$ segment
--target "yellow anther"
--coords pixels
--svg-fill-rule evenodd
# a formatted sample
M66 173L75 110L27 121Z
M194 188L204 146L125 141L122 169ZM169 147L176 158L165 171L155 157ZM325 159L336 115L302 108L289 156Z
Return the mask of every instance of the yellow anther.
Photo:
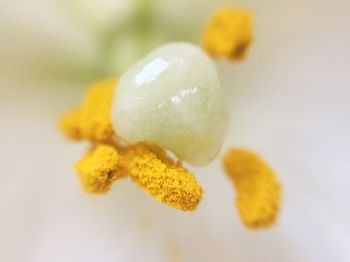
M174 163L164 154L162 149L153 147L149 149L147 146L140 144L139 144L126 148L122 155L120 166L124 172L128 173L134 182L155 198L158 200L178 209L185 211L191 211L195 209L201 200L202 194L202 189L195 177L178 163ZM161 155L157 157L157 151Z
M70 139L75 140L80 140L81 138L80 125L79 126L80 118L80 108L76 108L64 114L64 115L60 120L59 124L61 129L66 136Z
M251 43L253 38L253 25L252 16L250 12L246 10L234 9L227 7L223 7L215 13L209 22L203 34L202 41L202 47L211 55L215 57L223 57L232 60L239 60L244 58L247 50Z
M237 192L236 203L242 222L248 227L254 229L268 227L274 223L278 214L281 196L281 192L280 185L272 169L255 153L242 149L231 149L223 159L223 165L230 179L232 180Z
M111 124L110 112L111 108L113 95L116 87L116 80L111 79L102 81L96 83L88 90L84 100L80 107L65 114L60 121L60 126L62 130L68 138L78 140L88 140L94 142L98 142L107 143L111 141L114 133Z
M77 162L76 167L81 182L85 191L96 193L106 193L110 188L112 183L118 178L130 175L133 181L156 199L176 208L187 211L194 210L200 202L202 194L202 189L192 174L168 157L163 149L155 145L145 143L123 148L116 144L113 140L114 133L111 124L110 113L113 95L116 85L116 80L107 80L96 83L88 90L83 103L80 107L65 114L60 123L61 128L68 138L79 140L88 140L94 143L104 143L93 147L83 158Z
M119 163L120 157L117 151L114 147L107 145L98 145L90 150L85 156L77 162L76 166L76 170L79 175L80 180L83 187L85 191L93 193L104 193L108 191L115 180L123 176L122 173L116 172Z

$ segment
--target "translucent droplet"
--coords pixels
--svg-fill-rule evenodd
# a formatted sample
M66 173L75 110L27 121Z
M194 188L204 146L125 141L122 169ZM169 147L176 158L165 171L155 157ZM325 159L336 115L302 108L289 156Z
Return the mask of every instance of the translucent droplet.
M142 141L147 141L155 143L167 149L176 155L179 159L198 166L205 165L215 158L219 151L227 129L229 115L227 105L223 96L216 68L213 62L202 49L188 43L173 43L161 47L152 52L125 72L119 81L115 95L112 112L112 123L117 135L130 144Z

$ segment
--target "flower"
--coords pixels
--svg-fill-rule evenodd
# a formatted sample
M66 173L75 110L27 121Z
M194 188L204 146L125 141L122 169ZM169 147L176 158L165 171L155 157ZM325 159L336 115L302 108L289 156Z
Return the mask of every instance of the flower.
M193 174L186 170L179 161L175 161L166 155L164 149L154 144L144 142L135 144L127 145L120 142L111 124L111 115L112 99L117 81L113 79L98 82L89 89L81 106L72 110L64 115L60 121L61 130L69 138L75 140L86 140L91 142L93 146L82 159L78 161L76 167L81 183L86 191L94 193L106 193L110 188L112 183L120 178L129 177L139 186L156 199L172 207L185 211L192 211L196 209L201 200L203 191ZM274 223L278 213L280 201L280 186L271 168L260 158L256 154L246 150L236 149L231 149L223 161L226 172L232 180L237 191L237 206L243 223L249 228L257 228L266 227ZM209 54L234 59L242 58L251 40L251 22L249 13L227 8L219 10L209 24L204 36L203 47Z

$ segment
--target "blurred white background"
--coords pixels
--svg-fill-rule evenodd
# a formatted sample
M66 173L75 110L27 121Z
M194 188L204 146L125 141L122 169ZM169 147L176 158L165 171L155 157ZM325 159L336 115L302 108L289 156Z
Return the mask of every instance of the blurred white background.
M149 46L169 40L197 40L208 17L223 1L156 1L152 15L156 18L151 24L170 35L150 31L147 46L137 52L137 35L125 33L110 41L108 54L103 51L104 28L113 28L135 9L133 1L88 1L0 0L0 167L0 261L259 261L350 261L350 2L345 0L290 0L278 1L238 0L225 3L249 8L255 13L256 39L246 62L235 64L219 61L218 66L232 114L230 133L223 148L240 145L256 150L268 160L278 173L284 188L282 212L278 224L271 230L254 232L244 228L233 205L234 191L221 169L219 160L204 169L193 169L205 190L205 196L198 210L193 213L182 213L157 202L128 180L117 182L108 195L97 197L84 194L81 190L72 167L75 160L79 158L87 145L67 142L56 128L57 117L68 108L78 103L90 82L113 72L120 72Z

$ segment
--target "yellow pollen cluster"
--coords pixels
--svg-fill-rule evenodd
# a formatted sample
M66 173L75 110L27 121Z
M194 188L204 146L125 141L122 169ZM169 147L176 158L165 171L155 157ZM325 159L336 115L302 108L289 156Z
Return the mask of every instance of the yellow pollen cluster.
M202 189L192 173L190 173L179 164L173 162L170 158L166 156L164 150L160 148L154 150L155 146L149 147L145 144L138 144L124 148L118 148L108 145L101 144L91 149L82 159L77 162L76 167L80 180L85 191L93 193L104 193L108 191L115 180L129 175L133 181L156 199L173 207L185 211L193 211L198 205L202 196ZM158 157L157 152L163 155Z
M137 144L137 145L126 148L121 161L121 168L131 175L132 180L146 191L157 199L175 208L187 211L191 211L195 209L201 200L202 194L202 189L195 177L178 163L173 163L171 159L167 158L162 161L157 155L142 144ZM164 159L166 157L164 153L163 155Z
M88 140L92 142L105 143L110 142L113 136L113 129L111 125L110 113L114 91L117 83L115 79L110 79L108 80L100 81L91 86L85 96L85 98L81 106L65 114L60 121L60 127L67 137L74 140Z
M247 50L253 39L253 22L251 14L249 11L237 9L233 9L229 7L223 7L214 14L204 31L202 39L202 47L211 55L215 57L222 57L231 60L240 60L244 58Z
M267 227L271 225L275 222L279 209L281 194L280 186L276 177L272 169L256 154L247 150L241 149L231 149L223 159L224 167L230 179L232 180L237 192L236 203L241 219L246 226L254 229Z
M85 191L92 193L103 193L107 192L110 188L112 184L116 179L121 177L120 173L115 172L117 168L119 163L120 157L118 153L112 146L106 145L98 145L87 152L85 156L76 163L76 170L79 175L80 180Z
M60 127L64 134L69 138L75 140L87 140L96 145L85 154L76 164L76 170L82 185L85 191L93 193L104 193L108 191L115 180L123 177L130 176L133 181L156 199L178 209L186 211L193 211L198 205L202 196L202 189L192 173L188 172L180 163L175 163L172 159L168 157L163 149L155 145L147 144L140 144L122 147L114 142L113 138L115 135L111 125L110 111L112 106L112 99L116 85L116 80L105 80L97 83L88 90L83 103L80 107L65 114L60 121Z

